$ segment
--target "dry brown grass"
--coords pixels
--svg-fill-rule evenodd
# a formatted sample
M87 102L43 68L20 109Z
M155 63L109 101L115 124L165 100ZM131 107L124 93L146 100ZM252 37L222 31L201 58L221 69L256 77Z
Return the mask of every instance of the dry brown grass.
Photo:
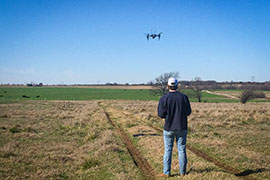
M139 169L135 166L126 148L106 118L103 111L99 107L97 101L48 101L38 101L33 102L29 101L15 104L0 104L0 177L4 179L142 179ZM270 175L269 165L270 129L270 103L248 103L244 105L237 103L191 103L193 112L189 119L189 126L188 143L212 157L241 171L257 179L267 179ZM150 163L157 174L162 171L163 136L151 126L162 128L164 121L156 116L157 101L126 101L98 101L110 115L111 119L124 129L143 156ZM188 151L188 175L182 179L237 179L239 178ZM177 175L169 179L178 179L178 161L176 148L173 150L172 174Z
M0 135L0 177L4 179L131 179L141 179L141 176L120 139L115 135L114 130L107 120L103 113L99 108L96 101L91 101L85 102L81 101L71 102L66 101L50 102L38 101L40 102L24 102L17 104L10 104L0 105L0 120L1 124Z
M188 143L213 157L219 161L232 166L242 172L247 172L253 177L260 179L266 179L270 176L270 172L268 165L270 162L269 156L270 152L269 150L270 144L269 140L270 136L269 132L270 128L270 103L249 103L244 105L237 103L192 103L193 112L189 119L189 128ZM115 118L121 127L125 127L126 131L131 135L144 134L144 136L135 137L134 140L138 145L157 172L161 172L162 168L163 140L162 136L150 136L158 132L147 125L153 125L162 128L163 124L163 120L159 119L156 115L157 102L127 101L114 101L108 103L107 109ZM214 166L213 164L199 158L190 152L188 152L189 156L189 174L185 179L194 179L198 178L207 179L237 179L237 177L227 173L223 170ZM174 149L173 173L177 174L178 170L177 153ZM200 161L195 160L193 159L200 159Z

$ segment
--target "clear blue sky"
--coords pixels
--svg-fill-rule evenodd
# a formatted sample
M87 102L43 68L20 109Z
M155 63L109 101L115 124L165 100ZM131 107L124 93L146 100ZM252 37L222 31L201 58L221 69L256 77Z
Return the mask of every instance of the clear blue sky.
M251 81L251 76L255 76L255 81L270 81L270 0L147 0L76 0L0 0L0 83L16 83L41 82L45 84L102 83L112 82L123 83L146 83L165 72L177 71L180 75L180 80L191 80L199 76L203 80L230 81ZM164 33L160 41L156 39L147 41L145 35L152 30Z

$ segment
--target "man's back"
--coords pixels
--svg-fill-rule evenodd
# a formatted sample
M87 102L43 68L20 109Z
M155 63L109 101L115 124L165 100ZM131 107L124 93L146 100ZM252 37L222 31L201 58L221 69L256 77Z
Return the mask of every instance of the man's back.
M169 92L160 98L158 109L158 116L165 119L163 134L164 138L164 145L165 151L164 149L163 164L163 173L160 175L163 177L169 177L171 172L171 163L173 146L174 138L176 141L179 157L180 175L185 175L186 173L187 162L186 149L187 127L187 116L190 115L191 111L189 100L187 96L177 91L178 86L178 82L176 78L168 78L168 86Z
M169 92L160 98L159 104L158 107L158 116L162 118L165 118L164 130L170 131L177 130L187 130L187 116L190 115L191 111L190 103L188 97L182 93L181 93L177 91L172 91L174 92Z

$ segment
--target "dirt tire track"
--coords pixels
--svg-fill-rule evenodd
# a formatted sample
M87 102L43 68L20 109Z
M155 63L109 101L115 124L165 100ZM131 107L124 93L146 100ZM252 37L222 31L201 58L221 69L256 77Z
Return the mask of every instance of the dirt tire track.
M187 144L186 147L189 150L196 155L208 161L213 163L218 167L226 171L226 172L234 175L245 180L256 180L255 178L246 176L241 176L241 172L238 170L217 160L212 157L211 157L202 151L194 147ZM156 130L160 133L163 133L163 130L154 126L148 125L152 128Z
M108 113L98 104L100 108L104 113L107 118L108 122L115 128L122 141L123 141L129 153L132 158L135 165L140 169L143 174L144 177L148 180L157 180L160 178L156 177L154 170L144 157L143 157L138 149L134 146L132 142L128 136L125 132L123 128L117 126L114 121L112 121Z
M238 97L231 95L222 93L214 92L208 90L204 90L202 91L210 94L211 94L223 96L233 99L240 99Z

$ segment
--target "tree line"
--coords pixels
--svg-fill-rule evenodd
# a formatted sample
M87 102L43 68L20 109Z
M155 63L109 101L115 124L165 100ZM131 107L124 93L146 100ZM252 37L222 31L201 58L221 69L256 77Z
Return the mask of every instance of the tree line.
M202 90L224 89L239 89L244 90L239 97L240 102L244 104L245 103L249 100L257 98L266 98L266 95L260 90L270 90L270 81L261 83L259 82L224 82L208 81L204 81L199 77L195 77L194 80L190 81L179 81L182 90L183 89L190 89L189 94L190 92L189 96L198 99L198 102L201 102L202 96ZM170 72L162 74L161 75L155 78L155 80L149 83L152 87L153 85L152 93L162 95L168 92L167 83L169 78L173 77L178 79L179 77L179 73L177 72Z

